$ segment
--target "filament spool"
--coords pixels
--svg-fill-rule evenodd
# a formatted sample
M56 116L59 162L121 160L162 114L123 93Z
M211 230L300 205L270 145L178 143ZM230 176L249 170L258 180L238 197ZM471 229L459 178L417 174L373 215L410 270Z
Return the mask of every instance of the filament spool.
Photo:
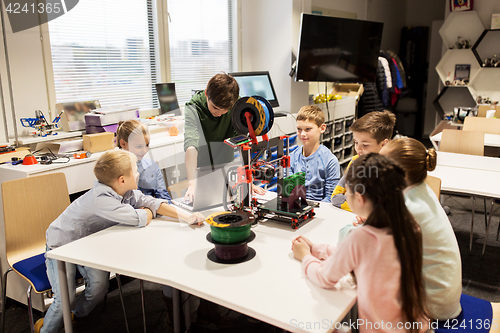
M232 122L235 129L239 134L246 135L249 131L245 113L250 113L250 121L256 136L264 135L269 131L273 124L274 120L274 114L271 106L265 98L258 96L253 96L251 97L242 97L236 102L232 109Z
M256 251L246 245L255 238L255 234L250 229L254 218L251 213L239 212L223 212L210 215L206 220L211 226L211 232L207 236L207 240L216 246L207 253L207 257L211 260L218 263L232 264L247 261L255 257Z

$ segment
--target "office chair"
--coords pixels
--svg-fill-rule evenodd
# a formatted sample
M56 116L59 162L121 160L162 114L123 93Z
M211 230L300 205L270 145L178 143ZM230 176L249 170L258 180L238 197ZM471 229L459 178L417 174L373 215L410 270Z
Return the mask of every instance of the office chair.
M5 308L8 272L14 271L30 283L27 292L28 313L31 332L34 332L34 326L31 295L33 290L40 295L51 290L51 286L46 273L45 257L46 245L45 233L50 224L63 212L70 203L68 189L64 173L53 173L43 175L19 179L5 182L1 184L4 215L6 255L7 261L10 267L3 276L2 287L3 292L2 313L2 332L5 332ZM125 309L122 298L123 311Z

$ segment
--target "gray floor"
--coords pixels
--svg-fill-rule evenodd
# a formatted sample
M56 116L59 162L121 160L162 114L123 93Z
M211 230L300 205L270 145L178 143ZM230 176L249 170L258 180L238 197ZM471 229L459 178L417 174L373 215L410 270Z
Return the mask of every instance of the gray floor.
M463 265L463 293L495 302L500 302L500 268L498 264L500 257L500 242L495 240L500 218L500 205L494 205L492 221L485 256L480 256L485 236L484 207L482 199L476 201L476 213L475 217L473 251L469 252L469 237L470 233L472 200L468 198L442 196L442 202L452 210L449 217L456 234L459 243ZM106 308L101 304L86 318L77 323L74 329L75 333L87 332L100 333L125 332L124 322L117 290L112 286L113 291L109 294ZM161 297L161 289L158 285L145 282L145 290L148 332L169 332L165 322L165 306ZM138 281L133 279L125 279L124 291L130 328L130 332L142 332L142 316ZM193 332L275 332L274 327L235 313L229 315L240 318L239 323L236 327L217 330L214 326L204 327L193 326ZM27 310L25 306L12 302L8 302L8 309L6 313L6 332L14 332L18 333L29 332ZM487 200L487 209L489 213L491 200ZM40 313L35 313L36 318L40 318Z

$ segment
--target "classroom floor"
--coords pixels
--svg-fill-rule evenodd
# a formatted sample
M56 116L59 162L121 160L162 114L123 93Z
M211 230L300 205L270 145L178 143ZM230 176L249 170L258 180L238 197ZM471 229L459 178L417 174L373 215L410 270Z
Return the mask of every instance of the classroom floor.
M472 252L469 251L469 242L472 202L471 198L450 197L443 194L442 203L451 209L450 219L457 237L462 257L463 267L463 293L495 302L500 302L500 268L498 264L500 257L500 241L496 241L496 233L500 218L500 205L494 205L493 216L485 255L481 258L481 252L485 234L484 209L483 200L476 200L476 211L474 227L474 239ZM121 333L126 331L118 293L112 280L111 287L113 291L108 294L108 300L106 310L102 303L86 318L77 323L74 329L75 333L91 332L96 333ZM169 332L165 322L166 308L161 296L161 286L151 283L145 282L145 291L147 322L147 331L151 333L162 332ZM139 281L125 278L124 295L131 333L142 332L142 316L139 287ZM233 312L230 316L239 317L239 323L232 328L218 329L214 326L202 327L194 325L192 332L230 333L235 332L259 332L266 333L279 332L272 326ZM8 308L6 312L6 333L20 333L29 332L27 310L26 306L8 300ZM491 200L487 200L487 211L489 212ZM35 311L35 319L40 318L40 313Z

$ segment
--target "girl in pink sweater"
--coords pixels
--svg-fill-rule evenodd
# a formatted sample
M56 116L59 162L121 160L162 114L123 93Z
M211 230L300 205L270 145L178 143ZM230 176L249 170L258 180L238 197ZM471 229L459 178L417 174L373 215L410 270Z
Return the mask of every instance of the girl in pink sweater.
M291 243L295 258L302 262L302 267L307 277L314 283L324 288L333 288L340 278L353 271L356 277L358 288L358 320L360 332L425 332L428 327L425 305L425 293L422 275L422 239L419 226L406 208L402 190L406 187L404 170L389 158L376 154L368 154L357 159L351 166L346 178L347 202L354 213L366 219L365 224L350 233L338 248L324 244L314 244L305 237L299 236Z

